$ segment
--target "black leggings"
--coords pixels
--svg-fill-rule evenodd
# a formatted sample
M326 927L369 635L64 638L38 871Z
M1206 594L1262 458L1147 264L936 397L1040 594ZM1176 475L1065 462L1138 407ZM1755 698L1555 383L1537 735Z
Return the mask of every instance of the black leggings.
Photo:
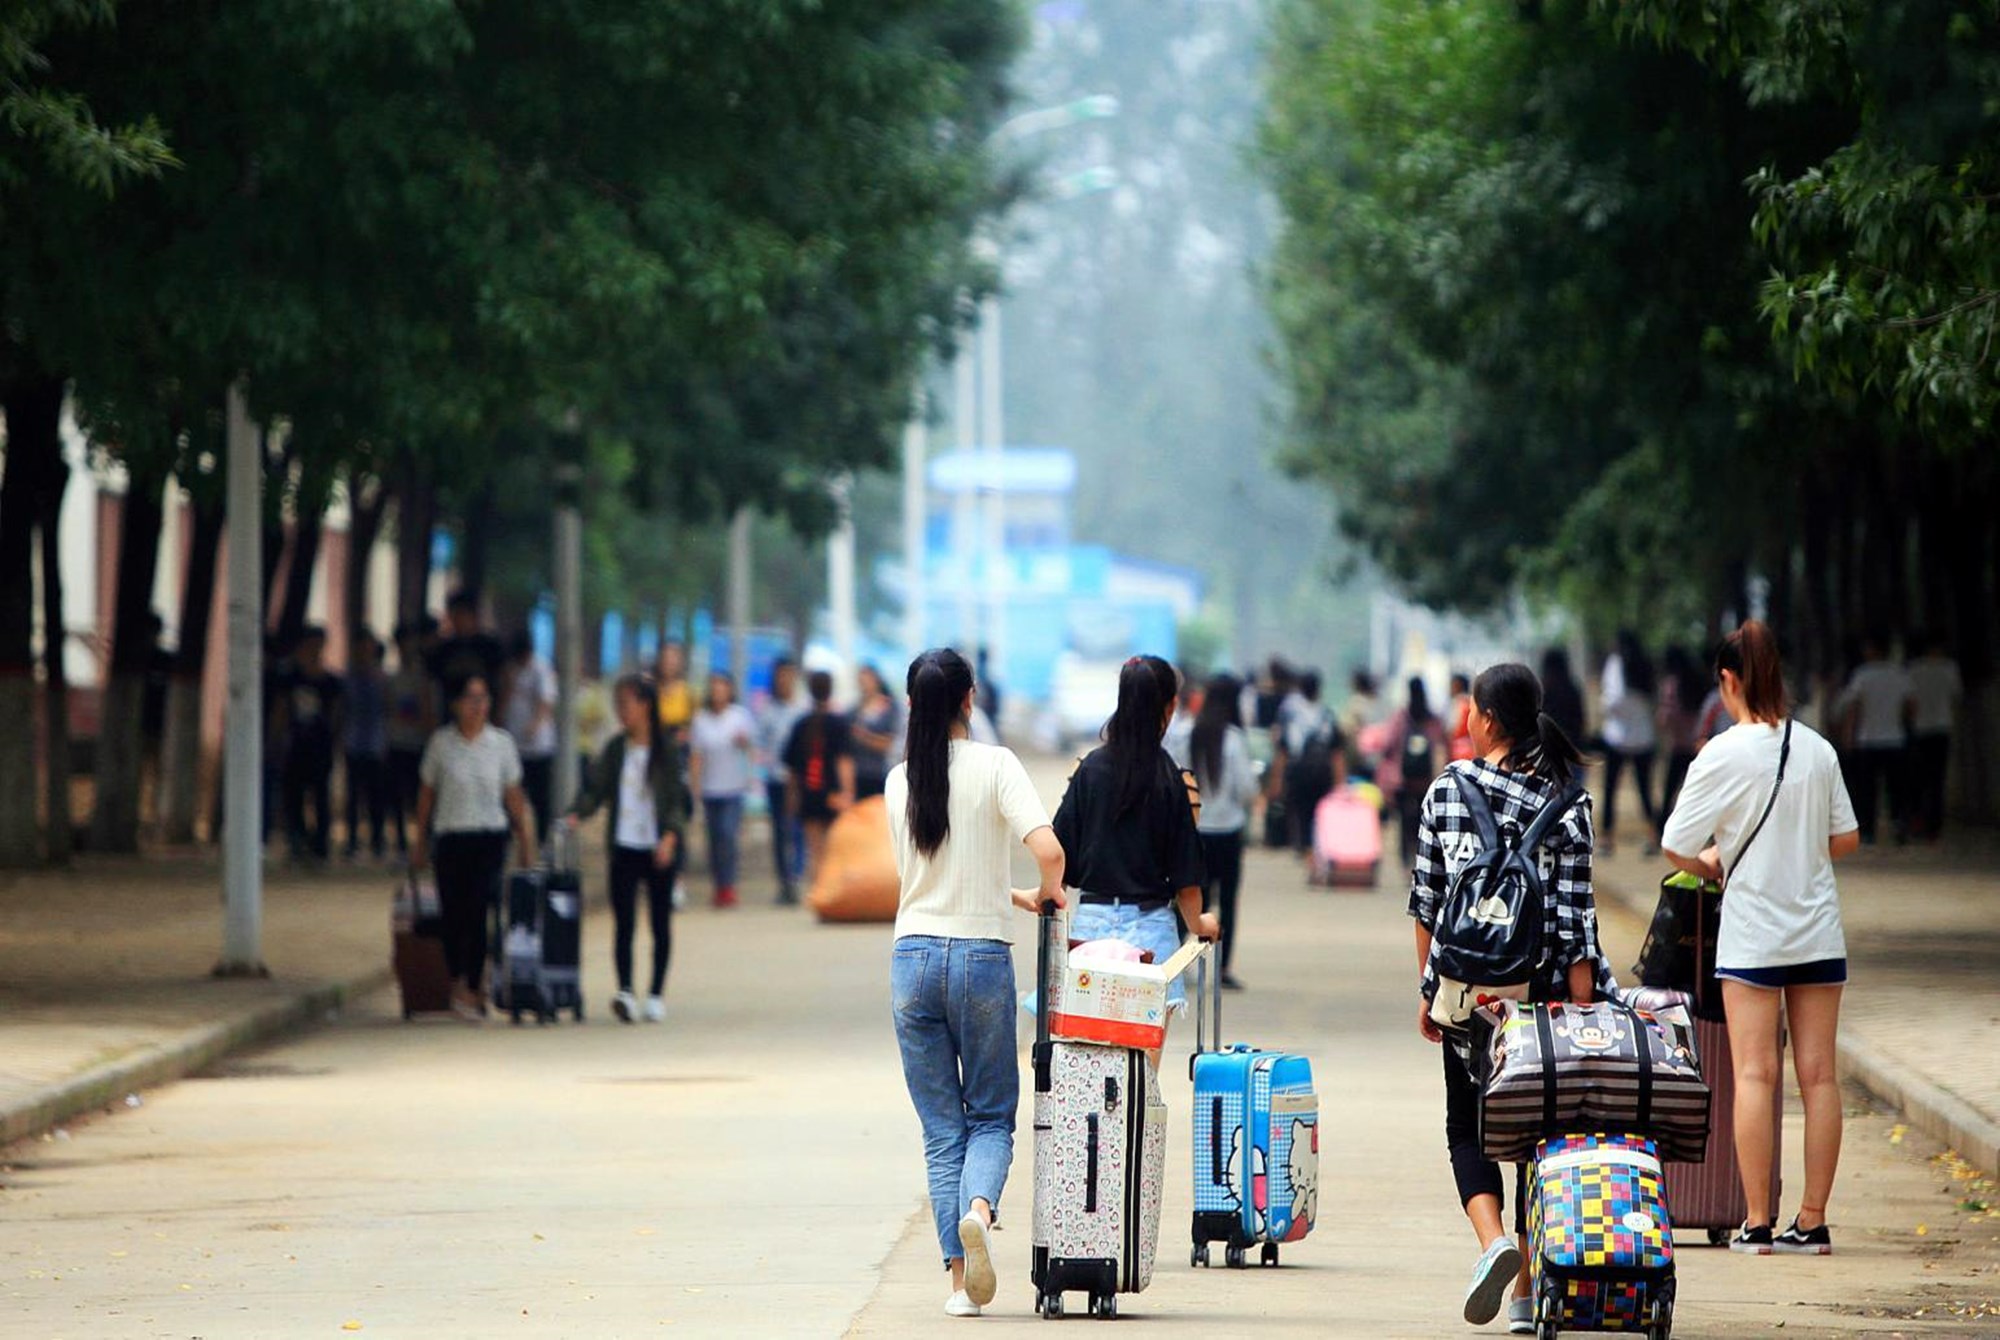
M1632 767L1642 810L1651 834L1657 838L1660 828L1660 821L1653 797L1652 784L1656 752L1652 751L1626 753L1614 747L1607 751L1605 759L1604 821L1600 833L1603 837L1615 836L1618 788L1623 770L1628 764Z
M439 897L445 957L451 977L477 992L481 986L488 953L488 911L499 895L508 835L506 830L444 833L436 837L433 862Z
M672 946L672 892L679 868L678 851L674 862L665 868L656 867L652 850L613 846L610 859L609 890L614 920L614 962L621 991L630 992L633 978L633 944L636 930L638 889L642 883L646 886L648 915L653 934L653 950L650 995L662 994Z
M388 753L385 786L386 807L399 852L407 851L408 835L407 825L414 822L415 809L420 787L421 751L392 748Z
M1446 1101L1446 1137L1450 1159L1462 1206L1477 1196L1490 1194L1505 1200L1503 1176L1497 1163L1484 1157L1478 1134L1479 1090L1449 1035L1442 1046ZM1514 1213L1515 1232L1525 1234L1526 1165L1517 1165Z
M1244 855L1244 831L1237 830L1228 832L1201 832L1200 837L1208 878L1204 894L1204 907L1216 910L1220 926L1220 973L1227 975L1230 967Z
M369 821L373 855L381 858L385 849L384 830L385 822L386 761L383 757L348 753L345 762L345 788L346 850L351 856L360 849L361 821L364 813Z

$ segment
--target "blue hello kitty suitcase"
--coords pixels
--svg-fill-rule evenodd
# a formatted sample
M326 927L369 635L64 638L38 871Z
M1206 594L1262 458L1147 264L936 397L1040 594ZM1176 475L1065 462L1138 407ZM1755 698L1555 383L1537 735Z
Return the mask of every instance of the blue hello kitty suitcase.
M1278 1263L1280 1244L1300 1241L1311 1231L1316 1216L1318 1175L1318 1105L1308 1058L1239 1044L1221 1048L1219 983L1205 958L1197 968L1197 1049L1192 1058L1195 1181L1191 1264L1209 1265L1211 1242L1222 1242L1228 1267L1243 1268L1249 1247L1259 1247L1262 1265ZM1211 1030L1218 1050L1206 1049Z

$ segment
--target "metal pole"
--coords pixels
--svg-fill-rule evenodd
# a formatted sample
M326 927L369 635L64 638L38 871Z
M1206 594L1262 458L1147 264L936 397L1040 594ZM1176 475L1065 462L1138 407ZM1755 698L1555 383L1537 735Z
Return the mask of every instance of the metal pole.
M983 445L985 500L984 579L986 603L981 640L989 652L996 675L1004 664L1005 605L1010 576L1006 557L1004 473L1002 467L1004 436L1002 373L1002 324L1000 299L996 293L983 299L980 330L981 434Z
M263 824L263 664L264 611L261 554L262 433L250 418L241 381L228 391L226 429L227 644L228 648L224 791L224 945L216 976L269 976L261 955Z
M577 795L580 778L578 733L575 706L582 673L581 599L582 531L580 512L581 468L574 460L558 466L556 474L557 498L553 529L554 545L553 570L556 600L557 704L557 749L553 772L553 808L559 813L567 810ZM565 440L580 451L580 439L572 436Z
M727 603L732 645L730 668L740 695L746 690L749 665L748 637L750 629L752 601L752 510L747 506L738 509L733 518L729 534Z
M903 551L905 570L905 606L903 636L906 654L912 659L927 648L928 583L927 548L925 539L927 490L924 476L927 450L926 395L921 385L916 390L910 418L904 430L903 525Z
M851 479L844 475L834 481L831 488L839 519L828 541L828 576L831 631L835 652L841 664L840 680L844 696L853 686L858 635L857 628L855 581L855 535L849 505Z
M972 456L977 440L978 371L970 351L962 347L954 363L955 392L954 423L955 443L965 469L954 502L953 549L957 562L957 623L952 642L969 655L974 649L976 615L974 574L978 499L976 473Z

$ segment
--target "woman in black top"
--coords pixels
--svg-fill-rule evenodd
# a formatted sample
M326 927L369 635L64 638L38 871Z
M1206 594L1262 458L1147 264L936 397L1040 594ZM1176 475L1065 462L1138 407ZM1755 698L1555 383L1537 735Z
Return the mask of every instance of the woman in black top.
M1128 659L1120 673L1117 710L1104 729L1104 744L1079 761L1054 820L1055 835L1068 857L1064 883L1078 892L1070 934L1076 940L1117 939L1151 952L1156 963L1163 963L1179 948L1180 934L1174 915L1176 902L1183 921L1204 941L1219 938L1218 918L1202 910L1206 870L1197 826L1198 792L1192 777L1176 767L1160 743L1177 704L1177 673L1166 661L1150 655ZM1186 1003L1180 982L1169 984L1169 1008ZM1157 1066L1159 1052L1148 1053Z

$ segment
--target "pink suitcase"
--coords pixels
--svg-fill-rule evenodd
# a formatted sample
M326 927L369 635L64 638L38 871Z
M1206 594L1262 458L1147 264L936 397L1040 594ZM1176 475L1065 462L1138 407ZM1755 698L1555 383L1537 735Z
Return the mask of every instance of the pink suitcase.
M1733 1136L1735 1085L1727 1025L1722 1021L1696 1020L1696 1035L1703 1075L1711 1089L1711 1124L1703 1163L1668 1162L1664 1165L1666 1194L1676 1229L1706 1229L1710 1245L1722 1245L1744 1221L1746 1207ZM1770 1212L1775 1219L1780 1213L1783 1119L1782 1084L1774 1098L1773 1160L1771 1173Z
M1382 821L1380 809L1356 793L1353 787L1344 787L1323 798L1315 811L1310 871L1311 882L1331 887L1375 888L1382 851Z

